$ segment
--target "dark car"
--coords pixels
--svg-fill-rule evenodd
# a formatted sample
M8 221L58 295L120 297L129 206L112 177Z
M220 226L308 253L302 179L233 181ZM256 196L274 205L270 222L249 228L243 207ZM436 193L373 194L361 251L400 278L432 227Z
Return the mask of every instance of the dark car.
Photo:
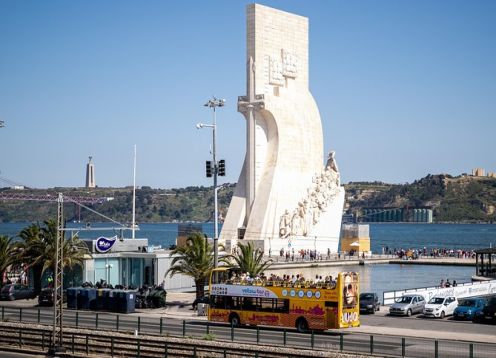
M3 286L0 292L0 300L9 300L11 301L19 299L32 299L36 297L36 295L33 288L31 288L25 285L19 284L8 284Z
M210 299L208 295L201 297L194 300L192 304L193 311L194 310L196 310L198 306L199 303L203 303L208 304L210 303Z
M475 314L473 320L474 323L478 323L487 321L491 321L492 323L496 323L496 296L492 296L487 302L483 309Z
M380 303L378 297L376 293L361 293L359 298L360 306L360 312L366 312L374 314L375 312L380 310Z
M53 306L54 302L54 289L50 287L49 287L42 289L38 297L38 302L40 306ZM62 297L63 299L63 303L67 303L67 293L65 289L64 288Z

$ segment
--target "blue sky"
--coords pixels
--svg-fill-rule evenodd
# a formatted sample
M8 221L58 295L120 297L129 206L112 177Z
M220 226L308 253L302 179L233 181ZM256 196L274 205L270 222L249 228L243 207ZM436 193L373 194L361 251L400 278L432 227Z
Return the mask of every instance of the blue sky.
M32 187L83 186L87 159L92 154L95 165L97 185L118 187L132 184L133 144L138 146L137 184L161 188L212 185L204 174L204 161L210 158L211 130L194 128L197 122L211 122L211 112L202 105L213 95L227 99L227 105L218 111L218 158L226 160L227 176L220 182L237 182L245 152L245 119L236 109L236 97L245 93L246 1L30 1L0 0L0 118L7 126L0 129L0 176ZM410 182L427 174L446 173L457 175L478 166L496 172L495 147L496 126L496 1L316 1L260 1L260 3L308 17L310 22L310 87L319 107L323 123L325 150L335 149L343 181L378 180L393 183Z

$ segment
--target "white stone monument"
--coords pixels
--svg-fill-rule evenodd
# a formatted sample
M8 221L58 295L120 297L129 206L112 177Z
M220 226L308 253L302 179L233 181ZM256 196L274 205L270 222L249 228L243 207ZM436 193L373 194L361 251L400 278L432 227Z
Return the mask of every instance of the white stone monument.
M325 167L323 157L323 138L320 114L308 86L309 75L308 66L308 19L303 17L257 4L247 6L247 95L238 98L238 111L245 116L247 125L246 158L219 238L227 250L232 249L239 240L252 241L266 252L277 253L282 249L296 252L301 249L316 250L323 254L338 251L339 238L345 190L340 186L340 176L333 152L329 153Z

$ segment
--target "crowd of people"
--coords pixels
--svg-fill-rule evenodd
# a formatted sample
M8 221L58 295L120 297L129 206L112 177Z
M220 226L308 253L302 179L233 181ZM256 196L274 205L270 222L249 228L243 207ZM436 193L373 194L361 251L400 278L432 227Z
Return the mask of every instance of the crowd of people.
M233 273L230 279L225 282L228 284L247 285L270 286L293 287L320 288L326 288L331 289L336 286L336 282L331 275L328 276L316 275L315 279L306 279L303 275L299 274L294 275L284 274L282 277L276 274L272 274L268 277L263 273L252 278L249 273L243 273L239 274Z
M424 257L425 258L431 257L432 258L475 258L475 251L473 250L458 249L440 248L430 248L424 247L421 249L412 248L406 249L401 248L397 249L386 246L383 249L383 254L394 255L400 258L416 259Z
M285 259L286 262L295 261L299 261L297 260L304 261L313 261L327 259L327 260L331 258L331 253L330 249L327 249L327 256L325 256L320 252L316 250L303 249L295 251L296 250L293 248L285 250L283 247L279 252L280 259Z
M441 279L440 283L440 287L442 288L455 287L457 286L457 284L456 280L453 280L452 284L447 277L446 281L443 280L445 279Z

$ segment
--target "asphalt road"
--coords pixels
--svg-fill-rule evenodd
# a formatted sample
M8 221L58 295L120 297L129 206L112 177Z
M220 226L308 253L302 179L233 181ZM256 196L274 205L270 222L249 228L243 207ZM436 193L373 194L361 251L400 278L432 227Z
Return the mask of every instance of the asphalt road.
M383 310L373 315L361 315L362 328L366 327L372 330L371 334L359 333L349 330L342 330L342 335L335 331L313 334L300 334L293 330L284 330L273 328L240 327L233 330L227 325L209 323L204 320L196 320L191 317L184 319L180 317L162 317L162 327L159 315L117 314L113 313L82 311L64 310L64 321L68 326L92 329L103 329L145 333L202 338L208 333L220 340L235 341L247 343L265 343L275 345L287 345L297 347L328 349L353 351L401 356L422 357L435 356L436 342L431 338L406 336L404 340L399 336L383 333L407 328L419 332L427 329L431 332L449 332L450 342L438 341L437 348L441 356L458 357L470 357L470 343L456 341L477 334L496 337L496 325L474 324L469 321L456 321L448 318L442 319L428 319L420 316L404 317L393 317L386 314L387 310ZM11 322L16 321L50 324L54 321L52 308L25 308L7 307L2 309L3 319ZM476 357L496 357L496 345L488 345L476 342L472 348Z
M385 327L394 328L407 328L417 330L441 331L458 333L462 335L467 333L474 334L492 335L496 337L496 325L488 324L475 324L470 321L461 321L455 320L451 317L447 317L443 319L435 318L427 318L420 314L414 315L410 317L394 316L389 316L387 307L381 307L381 311L377 312L374 314L360 314L361 326Z

